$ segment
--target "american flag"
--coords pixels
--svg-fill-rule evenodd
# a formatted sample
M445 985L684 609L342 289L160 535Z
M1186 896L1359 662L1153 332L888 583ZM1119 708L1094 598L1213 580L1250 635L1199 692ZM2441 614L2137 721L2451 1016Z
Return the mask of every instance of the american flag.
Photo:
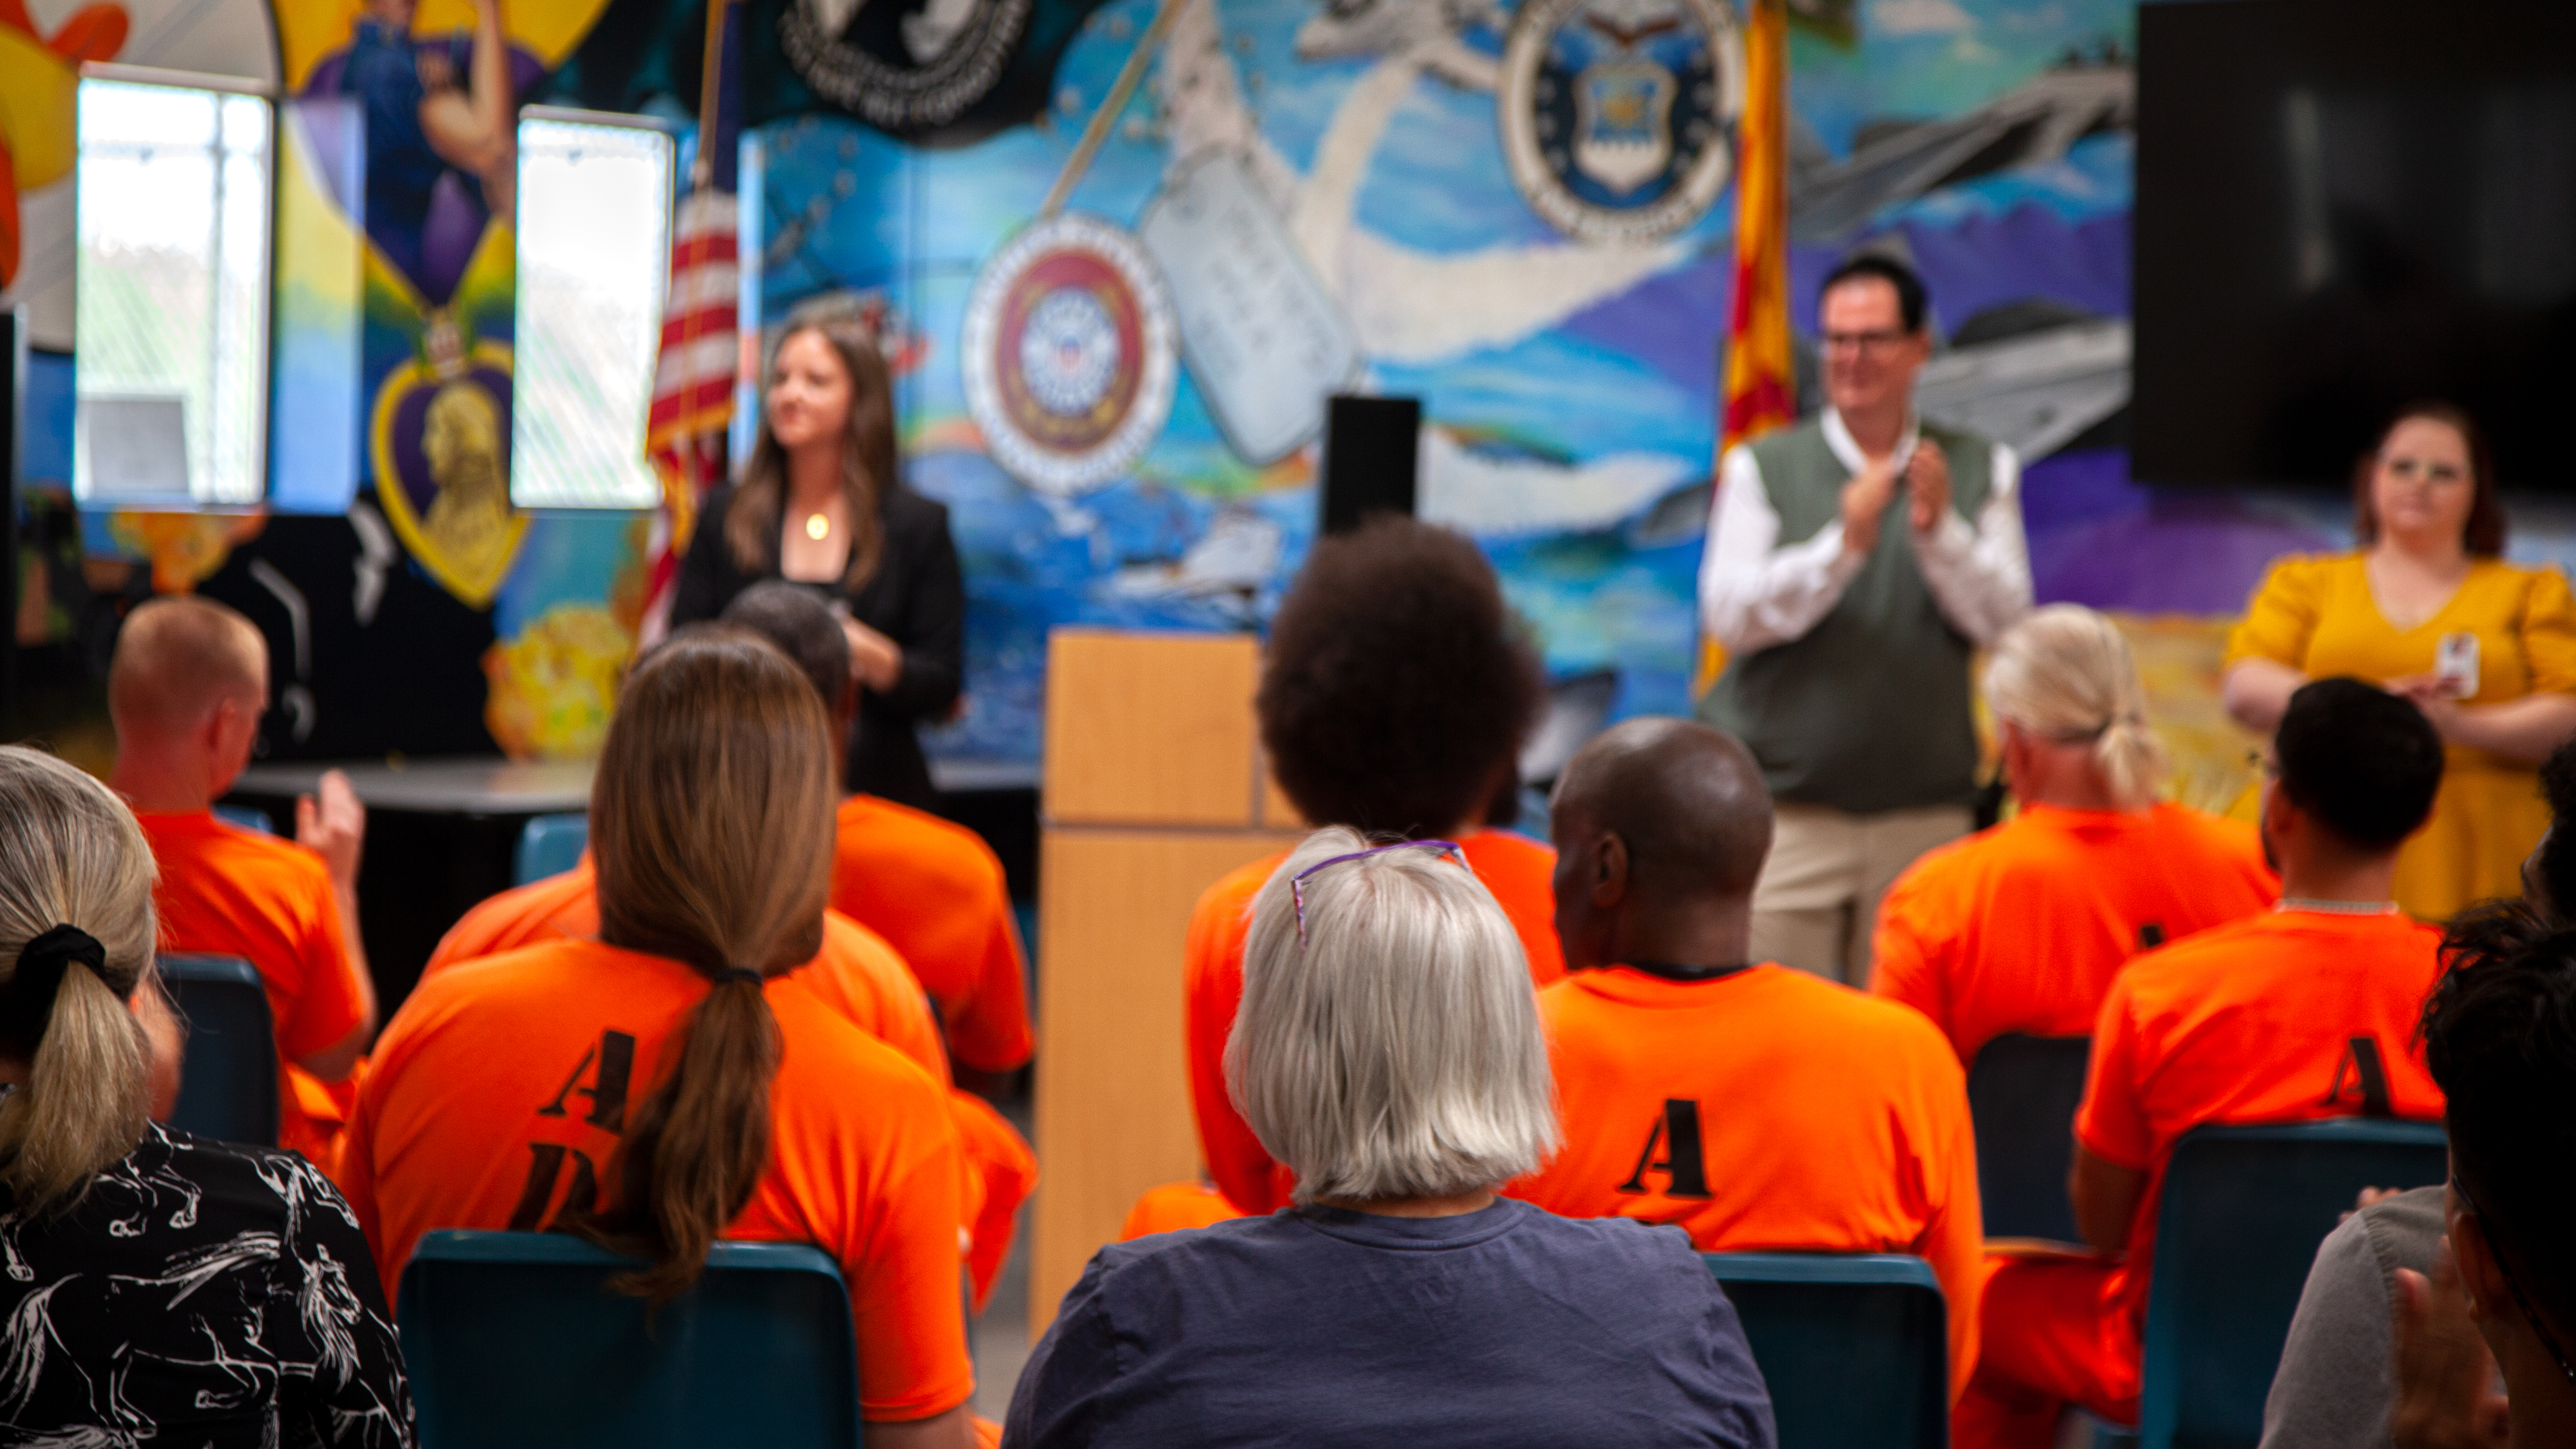
M738 359L739 257L734 155L739 92L732 4L719 3L712 18L699 152L690 191L677 210L653 396L646 426L645 453L661 480L662 492L648 539L643 639L650 643L664 628L678 570L693 535L701 498L725 476L727 432L733 415Z

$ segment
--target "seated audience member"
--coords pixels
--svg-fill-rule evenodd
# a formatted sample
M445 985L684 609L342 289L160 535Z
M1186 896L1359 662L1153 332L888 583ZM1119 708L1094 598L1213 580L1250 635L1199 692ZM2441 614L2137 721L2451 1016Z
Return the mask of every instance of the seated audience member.
M2061 603L2029 615L2000 638L1983 678L2006 779L2021 808L2014 819L1926 855L1897 880L1880 907L1872 990L1920 1010L1945 1032L1964 1065L1988 1042L2007 1033L2073 1038L2088 1034L2111 979L2132 957L2170 940L2268 909L2279 893L2253 830L2156 797L2165 758L2147 723L2145 691L2131 650L2115 625L2093 610Z
M1758 763L1738 740L1694 722L1633 719L1594 738L1564 770L1550 812L1559 857L1556 917L1570 975L1541 993L1567 1147L1541 1171L1508 1190L1569 1217L1621 1217L1685 1227L1700 1251L1775 1250L1914 1254L1931 1262L1948 1298L1953 1389L1964 1385L1975 1358L1982 1241L1973 1134L1961 1065L1920 1014L1804 972L1749 959L1750 902L1772 836L1772 803Z
M851 1290L868 1443L967 1445L972 1386L959 1293L959 1160L939 1083L833 1008L808 985L828 895L835 746L827 714L802 676L764 641L728 631L673 640L629 676L600 758L591 816L600 921L597 940L557 939L424 979L392 1022L361 1089L341 1161L343 1182L391 1291L420 1234L435 1227L582 1231L651 1260L627 1285L658 1302L687 1289L714 1239L810 1242L837 1260Z
M1767 1396L1733 1310L1680 1232L1624 1221L1569 1221L1495 1195L1496 1186L1533 1168L1556 1141L1545 1047L1521 947L1490 893L1435 840L1377 847L1346 827L1316 831L1272 874L1253 904L1241 1015L1226 1052L1227 1081L1262 1142L1296 1175L1292 1210L1101 1249L1022 1372L1005 1439L1016 1447L1285 1443L1316 1446L1673 1445L1769 1446L1775 1435Z
M2371 1189L2360 1208L2324 1239L2311 1268L2266 1405L2262 1449L2380 1449L2388 1443L2393 1390L2392 1316L2399 1270L2431 1274L2444 1228L2445 1189L2437 1185L2393 1192ZM2576 832L2559 832L2555 819L2576 819L2576 743L2562 746L2543 763L2539 777L2553 820L2523 868L2524 909L2545 926L2567 920L2557 901L2576 901ZM2461 1110L2457 1094L2445 1084L2453 1116ZM2440 1063L2433 1063L2437 1084L2442 1082Z
M243 957L261 974L280 1058L279 1145L328 1165L348 1102L349 1083L377 1022L375 993L358 935L355 885L364 833L364 813L344 775L325 773L316 796L298 800L297 843L281 841L218 821L209 810L247 764L269 693L265 639L247 619L220 603L181 595L137 606L122 628L110 670L109 699L119 747L109 782L131 805L157 861L161 951Z
M2066 1401L2126 1424L2137 1421L2140 1348L2162 1174L2176 1142L2196 1126L2364 1115L2432 1119L2443 1100L2413 1045L2415 1016L2438 974L2438 932L2403 915L2388 895L2398 850L2430 812L2442 773L2442 743L2413 703L2356 680L2335 677L2301 686L2282 716L2263 795L2261 824L2268 855L2279 864L2285 894L2273 913L2213 928L2133 962L2115 978L2098 1019L2069 1185L2078 1226L2103 1259L2033 1258L2002 1261L1987 1281L1979 1371L1961 1408L1960 1446L2047 1444Z
M950 1071L932 1013L906 963L881 936L835 911L825 911L822 949L806 971L808 987L862 1030L887 1042L947 1087ZM1009 1122L979 1097L951 1088L950 1100L967 1169L964 1203L971 1239L968 1261L979 1311L997 1280L1016 1229L1018 1210L1037 1181L1035 1154ZM498 895L472 909L441 941L423 977L457 963L549 939L596 936L599 926L595 865L587 854L573 870ZM823 698L845 702L835 720L835 738L846 738L849 667L846 643L833 614L790 584L764 584L747 591L746 598L771 588L785 589L810 606L803 630L751 628L804 670ZM772 623L796 610L773 610L759 619ZM684 637L719 627L699 624L681 632ZM818 629L827 649L809 648Z
M882 936L903 958L937 1006L944 1035L954 1064L985 1075L1009 1072L1028 1061L1033 1043L1026 1005L1024 959L1001 864L991 848L973 831L904 804L860 792L839 804L832 907ZM824 695L841 719L855 723L859 695L840 621L811 589L774 579L751 586L726 606L722 620L769 637L826 689L838 654L839 692Z
M2443 1210L2447 1248L2430 1270L2400 1269L2396 1328L2398 1393L2390 1430L2397 1449L2451 1449L2480 1444L2526 1449L2576 1444L2576 1240L2567 1231L2566 1206L2576 1191L2576 935L2525 910L2499 905L2456 921L2445 946L2449 968L2425 1009L2422 1028L2426 1059L2445 1097L2451 1173ZM2500 1371L2505 1393L2491 1393Z
M1520 637L1489 562L1465 535L1399 518L1379 518L1350 533L1319 540L1274 617L1256 704L1263 747L1280 788L1308 822L1349 827L1372 838L1452 838L1507 915L1540 986L1563 974L1548 889L1553 852L1525 837L1480 826L1543 701L1543 677L1537 656ZM1240 868L1211 886L1196 903L1184 943L1185 1005L1192 1102L1208 1177L1240 1210L1265 1214L1289 1201L1289 1182L1228 1099L1221 1064L1242 991L1242 964L1250 904L1285 856L1274 856Z
M152 982L156 938L151 851L130 813L101 785L50 755L0 747L0 1114L0 1207L9 1271L0 1277L0 1346L10 1444L277 1443L404 1449L416 1442L400 1347L365 1240L329 1182L308 1161L281 1151L204 1139L151 1122L146 1113L150 1048L129 1007Z

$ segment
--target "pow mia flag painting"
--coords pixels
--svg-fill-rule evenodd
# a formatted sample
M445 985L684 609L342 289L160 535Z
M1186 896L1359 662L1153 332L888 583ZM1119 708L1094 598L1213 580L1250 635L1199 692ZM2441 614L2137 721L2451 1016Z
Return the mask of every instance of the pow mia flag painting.
M1103 0L743 0L746 125L819 111L839 111L900 139L932 147L967 144L1030 121L1048 110L1057 66L1066 47Z

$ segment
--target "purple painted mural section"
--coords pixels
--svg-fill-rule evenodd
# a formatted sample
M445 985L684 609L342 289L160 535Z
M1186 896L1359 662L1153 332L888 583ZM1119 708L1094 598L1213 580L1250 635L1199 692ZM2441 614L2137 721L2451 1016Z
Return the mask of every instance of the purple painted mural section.
M2332 551L2346 543L2325 530L2281 516L2246 496L2151 489L2130 480L2126 450L2106 449L2054 455L2031 465L2024 479L2024 506L2036 599L2133 612L2231 616L2240 611L2269 564L2287 553Z

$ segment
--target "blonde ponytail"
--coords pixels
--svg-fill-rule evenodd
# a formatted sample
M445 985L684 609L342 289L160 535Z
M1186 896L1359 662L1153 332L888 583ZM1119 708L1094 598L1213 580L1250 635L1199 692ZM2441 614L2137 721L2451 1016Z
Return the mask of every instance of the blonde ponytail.
M2105 789L2121 809L2144 809L2155 801L2166 770L2166 755L2148 723L2145 691L2131 647L2115 625L2103 615L2078 605L2056 604L2034 611L1999 639L1985 673L1985 696L1995 714L2059 744L2089 743Z
M49 755L20 747L0 747L0 964L0 1047L26 1065L26 1084L0 1100L0 1181L20 1214L66 1208L77 1202L94 1176L132 1150L143 1134L148 1112L149 1042L126 1003L151 974L155 939L152 857L132 814L103 785Z

